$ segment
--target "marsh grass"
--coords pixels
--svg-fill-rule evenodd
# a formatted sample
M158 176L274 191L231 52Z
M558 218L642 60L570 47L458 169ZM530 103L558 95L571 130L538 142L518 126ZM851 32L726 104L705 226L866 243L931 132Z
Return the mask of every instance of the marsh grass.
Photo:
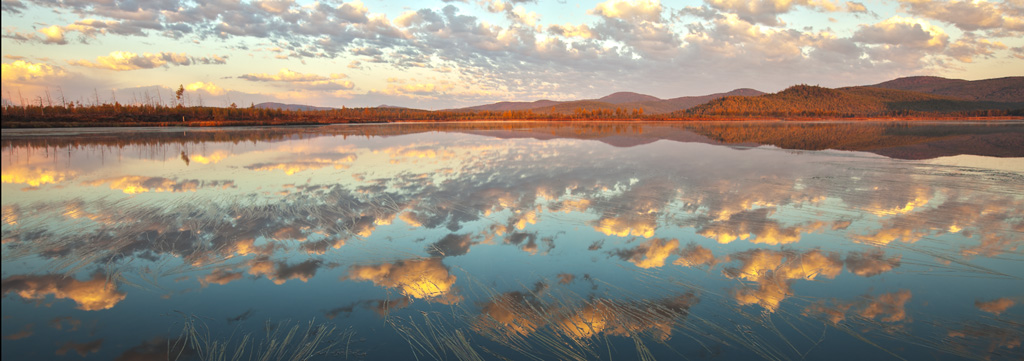
M340 355L332 350L341 351L345 359L352 351L350 346L354 333L351 329L336 333L337 326L327 323L319 323L314 320L307 322L304 328L302 323L291 325L290 320L274 323L266 321L263 335L253 332L242 332L237 329L226 337L217 334L201 319L193 315L186 315L180 337L174 341L176 347L170 349L187 350L197 358L204 361L239 361L243 360L268 361L303 361L330 355L335 357ZM186 354L182 350L176 355L171 359L176 360Z

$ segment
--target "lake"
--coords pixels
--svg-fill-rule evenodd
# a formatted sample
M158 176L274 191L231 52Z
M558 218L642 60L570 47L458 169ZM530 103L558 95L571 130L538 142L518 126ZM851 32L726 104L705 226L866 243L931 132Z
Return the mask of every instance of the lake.
M166 128L4 130L2 149L2 359L187 360L199 359L508 360L682 359L695 360L1020 360L1024 352L1024 122L955 123L547 123L511 122L198 129Z

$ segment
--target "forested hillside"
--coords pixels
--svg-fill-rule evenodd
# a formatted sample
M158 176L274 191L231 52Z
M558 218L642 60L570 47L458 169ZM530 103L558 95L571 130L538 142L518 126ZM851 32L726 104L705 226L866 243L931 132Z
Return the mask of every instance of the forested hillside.
M870 87L856 87L833 89L807 85L797 85L777 93L751 97L727 97L718 99L682 112L671 113L670 117L736 116L797 117L858 117L903 116L937 114L956 115L1010 115L1024 108L1024 103L968 101L946 96L899 90Z

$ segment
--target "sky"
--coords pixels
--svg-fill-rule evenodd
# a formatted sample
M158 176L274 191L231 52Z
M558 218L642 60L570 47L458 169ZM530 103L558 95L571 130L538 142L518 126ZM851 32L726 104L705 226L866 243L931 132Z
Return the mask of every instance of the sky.
M184 105L245 106L266 101L334 107L401 106L428 109L449 109L502 101L568 100L595 98L619 91L631 91L663 98L711 94L745 87L773 93L797 83L835 87L873 84L903 76L930 75L972 80L1024 75L1024 0L987 1L699 0L676 1L638 0L579 1L481 0L389 1L225 0L2 0L2 94L5 104L78 102L82 103L173 104L175 89L184 88Z

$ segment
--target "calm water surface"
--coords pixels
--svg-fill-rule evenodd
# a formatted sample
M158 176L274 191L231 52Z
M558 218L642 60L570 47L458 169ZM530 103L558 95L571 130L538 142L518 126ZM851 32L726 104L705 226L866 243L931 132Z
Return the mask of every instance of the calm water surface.
M830 360L1019 360L1024 358L1024 132L1020 123L974 125L734 124L699 125L605 123L585 126L517 123L214 129L132 129L4 131L2 153L2 356L4 360L327 359L372 360L553 359Z

